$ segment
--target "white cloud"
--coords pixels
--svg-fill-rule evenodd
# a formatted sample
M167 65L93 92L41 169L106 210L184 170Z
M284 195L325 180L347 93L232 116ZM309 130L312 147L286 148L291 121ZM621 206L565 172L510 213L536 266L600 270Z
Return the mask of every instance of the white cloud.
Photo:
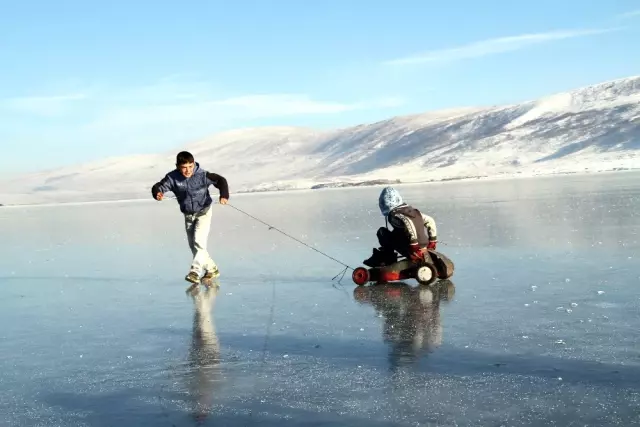
M626 19L629 18L640 17L640 8L639 10L635 10L620 14L619 16L618 14L618 18Z
M368 102L346 103L315 101L305 95L289 94L276 94L272 95L255 95L236 97L219 101L214 101L213 104L219 106L231 106L238 107L244 110L243 114L253 115L258 117L281 116L313 114L331 114L364 109L395 107L402 104L402 100L398 98L385 98L373 100Z
M69 159L84 151L100 157L136 152L159 152L221 130L252 125L256 122L307 116L338 116L359 110L390 109L404 104L400 98L376 98L343 102L318 99L305 94L250 94L233 97L216 83L195 80L184 81L166 79L138 86L111 88L103 86L67 95L17 98L0 102L0 116L4 106L30 120L4 121L0 127L4 141L38 141L39 147L54 150L60 157L64 151ZM45 114L51 116L58 114L55 121L38 120Z
M104 90L103 96L108 102L127 104L135 103L144 104L157 104L180 101L181 100L205 100L211 98L219 89L215 87L212 83L203 81L181 81L171 78L164 78L157 81L141 86L121 88L114 90Z
M563 30L540 33L525 34L491 39L479 41L456 47L430 51L419 54L384 62L388 65L411 65L441 62L450 62L472 58L477 58L485 56L523 49L533 45L566 39L608 33L617 29L594 29L590 30Z
M223 125L233 121L292 116L326 114L335 114L358 110L381 108L392 108L402 105L402 99L396 98L383 98L352 103L345 103L315 100L306 95L294 94L263 94L261 95L249 95L217 99L202 100L196 99L177 99L173 97L170 102L162 103L155 103L124 107L116 105L99 116L87 127L93 129L110 129L153 125L154 124L176 124L181 123L187 125L201 123L206 123L210 125Z
M149 130L151 126L177 130L183 126L211 128L231 125L246 120L311 115L330 115L359 110L393 108L404 104L401 98L378 98L370 100L347 102L314 99L304 94L255 94L236 96L226 96L220 85L210 82L194 80L181 81L180 76L161 79L142 86L113 88L94 88L90 91L81 91L64 95L23 97L0 100L0 108L16 113L35 116L60 116L71 111L72 103L85 100L87 104L82 104L82 115L67 115L74 123L67 129L76 133L100 131L108 131L123 135L130 129Z
M83 93L73 93L69 94L52 96L32 96L11 98L0 100L0 107L18 113L25 113L42 116L58 116L66 111L70 103L85 100L88 96Z

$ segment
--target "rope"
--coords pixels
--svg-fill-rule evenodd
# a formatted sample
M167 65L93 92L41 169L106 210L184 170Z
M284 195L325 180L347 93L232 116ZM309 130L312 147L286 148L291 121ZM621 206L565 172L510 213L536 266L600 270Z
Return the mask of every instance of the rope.
M226 205L247 216L267 226L269 230L275 230L295 241L309 248L334 261L346 267L342 271L332 278L332 281L340 276L338 283L342 284L341 281L348 269L354 270L348 265L300 240L281 230L276 227L269 224L237 207L227 203ZM262 351L262 359L261 363L262 365L266 364L266 357L268 349L268 345L271 334L271 327L273 323L275 304L276 290L274 281L272 284L272 300L270 309L269 322L268 324Z
M352 267L321 251L300 240L277 228L244 211L237 207L227 203L227 206L229 206L236 210L269 227L269 230L273 229L307 247L338 263L344 266L346 268L333 278L336 279L340 274L344 275L348 269L354 270Z

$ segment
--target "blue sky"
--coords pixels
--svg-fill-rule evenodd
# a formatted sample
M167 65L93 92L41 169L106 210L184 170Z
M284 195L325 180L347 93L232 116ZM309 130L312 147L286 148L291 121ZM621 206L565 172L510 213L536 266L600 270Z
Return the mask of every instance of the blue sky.
M194 1L157 2L149 0L96 2L69 0L59 2L26 0L4 3L0 12L0 113L1 174L30 171L95 160L103 157L167 151L221 130L245 126L288 125L339 127L384 119L391 116L457 106L498 104L525 100L610 79L640 74L640 3L636 0L599 1L539 0L535 2L455 0L445 2L352 0Z

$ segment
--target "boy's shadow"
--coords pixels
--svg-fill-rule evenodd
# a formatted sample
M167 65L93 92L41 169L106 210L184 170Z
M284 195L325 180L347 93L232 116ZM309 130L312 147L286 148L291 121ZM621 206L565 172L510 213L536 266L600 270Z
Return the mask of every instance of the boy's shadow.
M455 293L455 285L449 280L440 280L429 286L411 286L406 283L400 282L357 287L354 291L354 299L360 303L372 305L377 315L383 318L383 341L389 345L389 352L388 357L390 368L393 372L399 367L413 364L422 356L433 351L442 344L442 329L440 319L440 301L451 301Z

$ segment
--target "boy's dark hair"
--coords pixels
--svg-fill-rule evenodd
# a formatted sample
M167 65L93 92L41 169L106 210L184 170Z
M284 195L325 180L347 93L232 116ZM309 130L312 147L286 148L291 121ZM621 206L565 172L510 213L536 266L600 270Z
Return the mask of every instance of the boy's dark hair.
M178 153L176 157L176 165L179 166L190 163L194 163L194 158L192 154L186 151L181 151L183 152Z

